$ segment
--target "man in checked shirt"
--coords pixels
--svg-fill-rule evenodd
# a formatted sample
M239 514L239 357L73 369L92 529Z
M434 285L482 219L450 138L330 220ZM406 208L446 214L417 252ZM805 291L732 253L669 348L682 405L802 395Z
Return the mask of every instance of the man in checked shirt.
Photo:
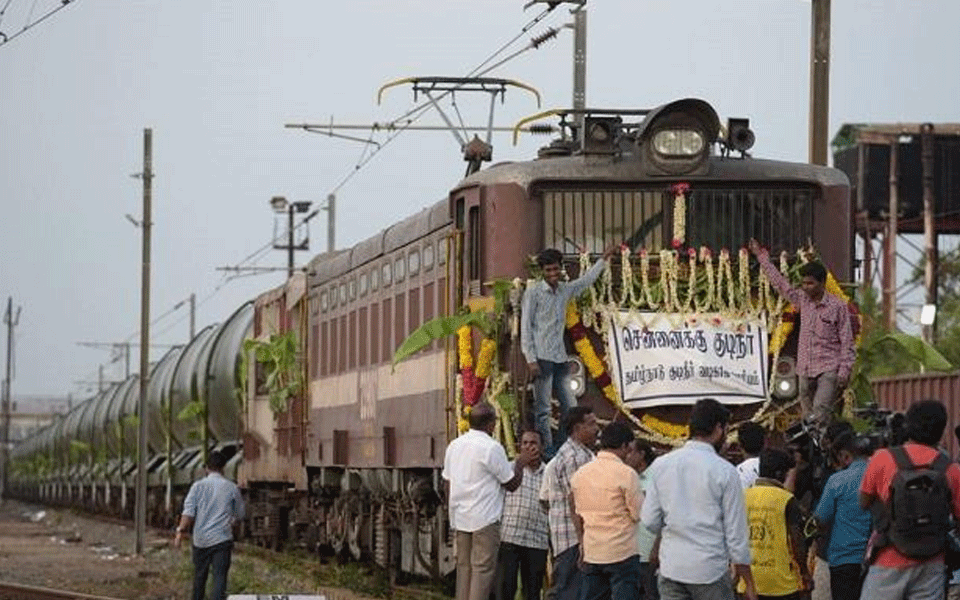
M592 409L586 406L574 406L567 414L567 429L569 436L545 468L540 493L540 503L548 508L550 534L553 557L553 585L546 596L552 600L579 600L583 578L579 563L580 546L570 507L571 479L577 470L594 459L593 449L596 443L599 427Z
M843 301L825 291L827 272L822 264L814 262L806 263L800 268L801 282L800 288L794 288L771 262L768 254L754 238L749 243L750 251L758 258L760 267L774 286L798 311L801 320L797 355L798 392L803 417L811 422L821 434L832 419L835 399L839 391L847 386L855 357L852 328L848 309Z
M538 501L544 471L541 438L537 431L532 429L523 432L520 443L522 451L528 451L535 461L526 466L522 482L516 490L506 493L501 521L496 588L496 600L514 600L517 586L517 576L519 570L523 600L540 600L546 565L549 537L548 518Z

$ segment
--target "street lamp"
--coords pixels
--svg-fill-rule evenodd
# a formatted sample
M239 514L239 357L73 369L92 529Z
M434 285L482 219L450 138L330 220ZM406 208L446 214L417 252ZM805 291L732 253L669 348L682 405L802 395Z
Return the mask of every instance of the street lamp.
M307 201L302 201L288 202L286 198L282 196L273 196L269 202L271 207L275 213L280 214L286 213L288 218L288 240L286 245L276 243L277 235L274 236L273 248L280 250L287 250L288 254L288 278L292 278L294 271L294 250L307 250L309 247L309 237L305 235L303 240L299 244L295 244L294 237L294 213L306 213L310 208L313 202ZM303 222L307 221L314 215L309 215Z

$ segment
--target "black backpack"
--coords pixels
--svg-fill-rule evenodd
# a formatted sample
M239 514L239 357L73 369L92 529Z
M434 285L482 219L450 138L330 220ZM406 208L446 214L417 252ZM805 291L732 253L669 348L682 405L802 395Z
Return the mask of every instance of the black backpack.
M902 555L916 559L928 559L944 551L947 544L947 533L951 526L952 504L952 495L945 473L951 461L941 452L930 464L914 465L903 446L889 448L898 468L890 485L890 494L886 507L887 522L886 537Z

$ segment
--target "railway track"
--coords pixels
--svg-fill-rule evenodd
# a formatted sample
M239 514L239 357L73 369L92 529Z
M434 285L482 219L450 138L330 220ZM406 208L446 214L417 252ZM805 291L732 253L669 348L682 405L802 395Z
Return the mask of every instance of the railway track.
M0 581L0 600L119 600L114 598L60 590L11 583Z

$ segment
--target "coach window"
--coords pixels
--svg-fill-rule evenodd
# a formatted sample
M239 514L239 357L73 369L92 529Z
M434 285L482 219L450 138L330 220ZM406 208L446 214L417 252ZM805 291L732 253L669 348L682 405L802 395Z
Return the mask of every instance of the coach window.
M335 283L330 289L330 304L331 310L335 309L338 300L337 291L337 287Z
M432 268L434 263L434 259L435 255L433 243L431 242L424 246L423 251L423 264L424 270L428 270Z
M389 261L382 266L382 279L384 287L390 286L392 282L392 278L391 265Z
M352 303L356 298L357 292L357 286L355 278L351 278L348 284L349 294L349 299Z
M395 281L399 283L404 280L405 276L405 263L404 258L402 255L395 259L394 266L394 277Z
M438 241L437 248L437 263L441 266L446 264L447 254L447 238L443 238Z
M339 286L339 297L341 305L346 305L348 301L347 292L347 288L346 283L341 283Z
M365 296L367 293L369 285L369 275L366 271L360 275L359 280L359 290L360 296Z
M419 250L414 249L408 256L408 270L411 277L418 274L420 269L420 255Z
M326 291L321 291L320 296L320 307L323 312L327 311L329 304L329 299Z
M374 267L370 272L370 288L371 292L377 291L379 286L380 272L378 268Z

